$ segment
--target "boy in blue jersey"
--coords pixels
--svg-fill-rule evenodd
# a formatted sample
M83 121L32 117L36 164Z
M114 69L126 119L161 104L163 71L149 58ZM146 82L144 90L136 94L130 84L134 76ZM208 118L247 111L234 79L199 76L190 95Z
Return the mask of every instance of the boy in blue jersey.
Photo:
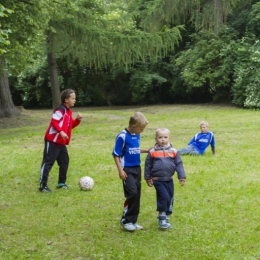
M144 228L137 223L140 207L141 185L141 171L140 162L141 164L140 155L141 152L148 152L148 150L140 150L140 135L143 131L148 123L148 122L144 115L140 112L136 112L135 114L131 116L129 122L129 126L123 130L117 135L113 152L114 160L118 170L119 176L123 183L123 187L124 193L126 199L124 205L124 209L122 217L120 222L127 231L133 231L142 229Z
M215 141L213 133L208 131L208 122L204 121L203 121L199 124L201 131L201 132L196 134L191 140L186 147L178 150L179 154L184 155L188 154L191 155L202 155L210 144L213 156L215 153Z

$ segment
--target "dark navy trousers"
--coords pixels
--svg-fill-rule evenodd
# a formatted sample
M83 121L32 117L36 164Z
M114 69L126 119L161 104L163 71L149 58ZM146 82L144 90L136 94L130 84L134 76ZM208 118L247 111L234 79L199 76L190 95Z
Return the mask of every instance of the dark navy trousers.
M166 212L166 215L172 215L174 196L174 184L173 180L167 181L161 181L153 180L153 184L156 190L157 210L159 212Z

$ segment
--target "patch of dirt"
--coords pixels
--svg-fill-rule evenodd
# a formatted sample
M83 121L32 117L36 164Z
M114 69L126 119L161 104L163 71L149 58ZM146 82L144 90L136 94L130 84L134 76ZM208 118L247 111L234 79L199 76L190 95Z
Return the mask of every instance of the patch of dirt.
M32 126L43 125L43 124L47 125L49 122L52 114L52 110L29 110L23 109L20 116L14 117L4 118L0 118L0 129L15 128L17 128L25 126Z

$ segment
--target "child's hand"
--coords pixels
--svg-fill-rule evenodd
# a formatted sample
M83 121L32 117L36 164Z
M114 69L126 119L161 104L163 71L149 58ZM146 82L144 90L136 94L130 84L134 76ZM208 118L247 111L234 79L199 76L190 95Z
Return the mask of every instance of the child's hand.
M148 186L150 187L154 186L153 185L152 179L148 179L150 180L146 180Z
M143 153L149 153L149 152L153 147L150 148L146 150L147 149L140 149L140 152Z
M81 121L83 117L78 111L78 113L76 119L76 120Z
M68 139L68 137L66 133L62 131L61 130L60 134L63 139Z
M185 183L185 179L179 179L181 187L182 185L183 187Z
M126 180L127 176L128 177L124 170L120 170L119 173L119 178L123 180Z

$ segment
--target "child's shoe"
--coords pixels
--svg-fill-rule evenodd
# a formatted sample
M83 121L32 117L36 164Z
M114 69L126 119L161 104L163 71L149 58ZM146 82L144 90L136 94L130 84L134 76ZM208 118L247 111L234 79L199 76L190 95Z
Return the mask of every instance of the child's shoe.
M142 230L144 228L142 226L136 223L132 224L134 225L136 230Z
M41 186L39 189L40 193L41 192L51 193L53 191L51 190L46 186Z
M161 229L165 229L169 228L168 225L168 223L166 221L166 217L164 216L159 216L159 226Z
M132 223L127 223L125 224L121 222L121 224L126 230L131 232L136 230L136 228L134 224Z
M168 218L166 216L166 222L168 226L169 230L170 228L171 230L172 226L170 223Z
M69 185L68 187L67 185L63 183L59 183L57 187L58 189L62 189L60 188L65 189L69 189Z

